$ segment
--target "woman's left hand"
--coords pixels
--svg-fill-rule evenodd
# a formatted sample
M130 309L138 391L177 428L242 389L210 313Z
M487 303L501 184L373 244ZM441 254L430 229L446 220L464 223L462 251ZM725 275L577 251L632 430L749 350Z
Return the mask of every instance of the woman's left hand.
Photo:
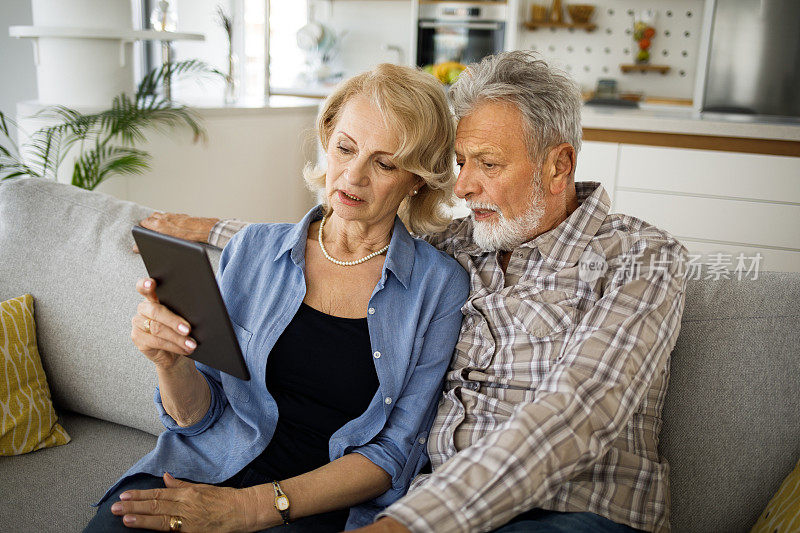
M124 524L129 527L163 531L170 531L170 521L176 517L181 520L179 530L183 532L208 531L248 531L254 528L256 519L250 493L245 489L238 489L186 482L165 473L163 477L166 489L130 490L120 494L120 501L111 506L112 513L123 518Z

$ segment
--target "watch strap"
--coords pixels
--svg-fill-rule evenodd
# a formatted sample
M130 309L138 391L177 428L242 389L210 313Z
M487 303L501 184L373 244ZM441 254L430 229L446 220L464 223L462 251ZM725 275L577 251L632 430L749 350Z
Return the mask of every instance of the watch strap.
M272 481L273 488L275 496L274 506L281 516L285 525L290 523L290 503L288 498L281 488L278 481ZM278 503L279 498L282 498L286 500L287 504L286 508L284 509L279 508Z

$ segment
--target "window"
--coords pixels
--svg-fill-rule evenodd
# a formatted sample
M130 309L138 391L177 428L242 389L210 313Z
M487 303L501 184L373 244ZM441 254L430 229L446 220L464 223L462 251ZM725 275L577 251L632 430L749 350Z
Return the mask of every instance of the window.
M243 47L240 53L242 66L241 93L244 100L253 100L257 101L264 98L266 93L266 85L267 63L266 57L267 49L266 33L267 27L267 16L269 0L243 0L242 8L244 12L243 21Z
M308 3L301 0L270 0L269 25L269 84L271 88L296 86L297 79L305 69L305 57L297 45L296 35L298 30L308 22Z
M263 96L266 88L265 72L269 71L269 88L284 88L296 85L298 76L304 71L305 57L297 46L296 37L297 31L308 22L308 6L305 0L244 0L244 74L243 85L245 97ZM267 13L269 24L269 41L267 44ZM269 61L265 61L268 49ZM263 68L268 64L268 69Z
M175 60L195 58L202 60L223 71L227 71L227 41L219 24L216 11L219 4L229 13L233 12L235 24L234 45L239 64L235 66L239 85L239 101L261 102L271 88L288 88L298 85L298 78L306 69L305 56L297 45L296 34L309 20L308 0L170 0L170 4L177 13L179 31L205 34L206 40L201 42L175 41L172 46ZM144 41L137 44L136 78L161 64L161 48L157 42ZM180 84L173 85L173 96L177 98L216 98L217 91L222 96L224 85L220 82L206 82L202 85ZM158 0L138 0L134 5L136 27L149 29L149 16Z

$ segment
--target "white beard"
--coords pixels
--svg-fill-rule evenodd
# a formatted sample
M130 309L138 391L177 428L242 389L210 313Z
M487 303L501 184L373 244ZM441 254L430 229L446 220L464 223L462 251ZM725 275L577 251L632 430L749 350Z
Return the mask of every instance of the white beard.
M532 233L538 226L545 213L545 205L543 192L539 174L534 179L533 187L530 194L529 207L521 216L511 219L504 217L499 207L492 204L477 202L467 202L469 209L490 209L497 212L499 218L495 221L476 221L473 213L473 240L483 251L511 251L529 240Z

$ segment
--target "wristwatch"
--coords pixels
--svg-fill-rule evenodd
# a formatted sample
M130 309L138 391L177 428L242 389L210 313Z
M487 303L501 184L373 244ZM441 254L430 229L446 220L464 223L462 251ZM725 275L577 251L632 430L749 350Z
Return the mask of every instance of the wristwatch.
M279 512L285 525L290 523L290 516L289 511L290 507L290 503L288 498L281 488L277 481L273 481L272 483L275 495L274 504L275 509Z

